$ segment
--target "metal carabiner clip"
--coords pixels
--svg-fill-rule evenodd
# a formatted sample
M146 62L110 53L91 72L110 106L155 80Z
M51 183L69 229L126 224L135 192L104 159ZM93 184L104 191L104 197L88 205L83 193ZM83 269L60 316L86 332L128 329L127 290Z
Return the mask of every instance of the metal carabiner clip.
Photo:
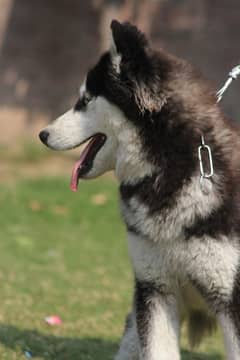
M214 174L213 162L211 149L210 146L205 144L205 141L203 135L201 137L201 144L198 148L198 155L200 167L200 175L201 173L200 181L202 184L203 179L207 179L211 178ZM205 149L206 150L208 155L209 167L209 172L206 172L204 166L203 162L202 153Z

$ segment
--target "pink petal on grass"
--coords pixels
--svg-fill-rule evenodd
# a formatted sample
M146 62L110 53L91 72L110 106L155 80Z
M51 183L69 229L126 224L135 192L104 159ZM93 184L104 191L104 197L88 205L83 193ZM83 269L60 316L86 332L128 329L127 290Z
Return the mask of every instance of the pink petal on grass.
M62 324L62 321L60 317L55 315L51 316L44 317L46 318L44 319L47 324L53 326L57 326Z

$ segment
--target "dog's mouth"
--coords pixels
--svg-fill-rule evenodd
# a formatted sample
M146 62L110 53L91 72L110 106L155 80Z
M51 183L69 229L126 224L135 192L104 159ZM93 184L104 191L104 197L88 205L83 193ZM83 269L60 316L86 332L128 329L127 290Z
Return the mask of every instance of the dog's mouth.
M71 183L71 190L75 192L79 189L78 188L79 179L85 176L91 169L93 165L93 162L97 154L104 144L106 140L106 135L105 135L101 133L98 133L87 139L83 142L89 141L88 143L82 152L79 159L75 164L72 172Z

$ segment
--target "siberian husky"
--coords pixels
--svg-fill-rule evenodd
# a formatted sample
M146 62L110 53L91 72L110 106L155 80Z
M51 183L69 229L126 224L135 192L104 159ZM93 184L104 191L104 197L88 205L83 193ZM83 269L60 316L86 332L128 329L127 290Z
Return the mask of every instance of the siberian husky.
M135 287L132 311L128 317L124 334L115 360L180 360L179 338L182 319L188 319L190 340L192 345L198 342L205 331L213 327L215 319L219 322L223 332L228 360L240 360L240 190L240 140L239 131L225 118L216 102L215 93L201 74L188 63L161 50L152 49L145 37L137 28L128 23L120 23L115 20L111 23L112 45L88 73L80 89L80 96L75 106L42 131L40 137L43 143L55 150L67 150L88 142L73 170L71 184L72 191L77 191L79 179L88 179L96 177L109 170L114 170L120 185L121 208L128 234L128 245L135 278Z

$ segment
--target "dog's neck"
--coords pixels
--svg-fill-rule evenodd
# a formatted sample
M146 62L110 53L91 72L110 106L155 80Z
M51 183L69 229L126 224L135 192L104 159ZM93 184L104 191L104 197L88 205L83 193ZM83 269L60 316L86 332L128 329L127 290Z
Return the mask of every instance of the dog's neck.
M141 149L141 145L138 138L132 136L131 141L126 141L128 137L125 137L123 141L120 140L117 152L116 161L115 172L116 176L120 183L131 183L133 184L137 182L142 178L152 175L156 169L145 157L143 150Z

